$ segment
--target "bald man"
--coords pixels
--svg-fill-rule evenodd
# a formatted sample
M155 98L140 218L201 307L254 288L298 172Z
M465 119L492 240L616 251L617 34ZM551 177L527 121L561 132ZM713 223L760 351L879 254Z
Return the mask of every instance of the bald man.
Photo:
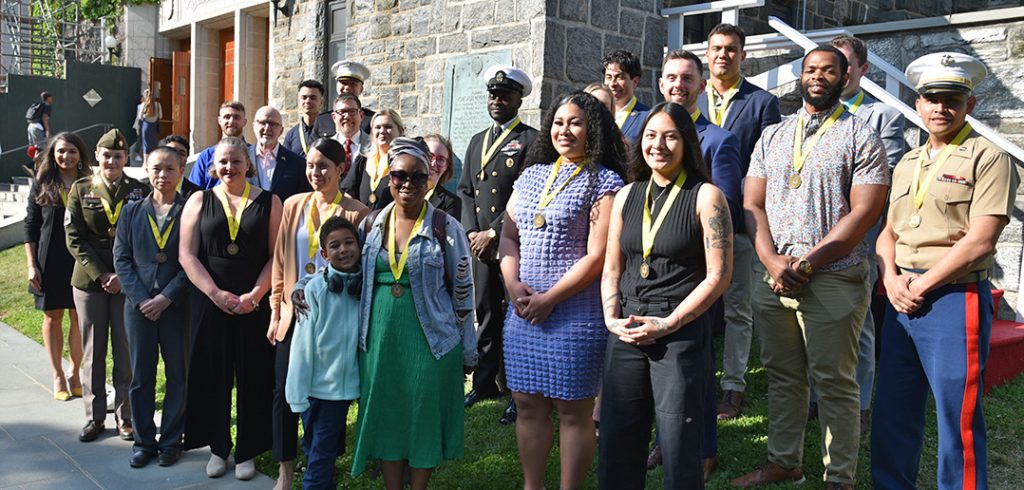
M256 174L248 179L250 183L276 195L283 201L295 194L312 190L305 176L305 158L280 144L279 140L283 131L282 118L279 110L271 106L263 106L258 109L253 120L252 127L257 143L249 147L249 157Z

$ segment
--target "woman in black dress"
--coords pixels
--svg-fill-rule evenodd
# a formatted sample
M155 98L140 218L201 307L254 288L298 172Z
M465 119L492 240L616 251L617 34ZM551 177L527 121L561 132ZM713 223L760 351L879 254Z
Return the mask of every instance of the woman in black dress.
M393 200L390 190L388 174L390 167L388 156L392 141L405 134L405 127L399 114L391 109L380 109L371 119L371 138L368 150L354 158L352 166L340 184L342 190L364 204L372 211L381 210Z
M609 331L603 379L598 468L600 489L643 488L652 420L656 417L665 466L664 488L703 488L702 439L703 394L711 363L711 333L705 312L728 286L732 265L732 231L728 205L721 191L711 184L709 171L703 161L696 131L688 112L679 104L665 102L654 107L643 125L639 143L631 148L630 171L634 181L617 194L613 206L601 289L605 321Z
M429 173L429 190L427 194L427 200L435 207L445 212L457 220L461 219L462 202L460 198L443 186L451 180L454 173L452 155L454 154L449 140L443 136L437 133L425 135L422 139L427 145L431 153L431 159Z
M35 308L44 312L42 334L53 372L53 391L55 400L66 401L73 396L83 396L79 370L83 356L82 342L70 282L75 263L66 246L64 224L67 191L76 180L92 175L89 153L83 140L73 133L63 132L52 137L38 162L36 176L30 190L24 223L29 290L35 297ZM65 378L62 360L64 347L62 326L65 309L69 313L70 325L67 342L71 359L71 377Z
M211 457L206 469L209 477L223 476L231 448L231 389L237 386L236 407L237 413L236 478L246 480L255 476L254 457L271 448L271 410L274 381L274 349L264 336L270 317L269 299L271 259L283 207L277 197L249 184L245 177L254 175L254 168L248 157L246 143L239 138L225 137L217 145L210 171L212 178L220 179L222 185L191 195L183 211L180 248L181 265L197 289L193 304L193 323L197 330L189 373L185 437L185 450L210 445Z

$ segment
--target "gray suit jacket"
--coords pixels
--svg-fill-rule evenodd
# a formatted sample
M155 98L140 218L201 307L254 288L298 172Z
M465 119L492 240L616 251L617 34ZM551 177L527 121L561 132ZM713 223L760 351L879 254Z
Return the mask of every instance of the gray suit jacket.
M867 121L871 127L878 132L886 149L887 159L890 169L894 168L906 151L904 137L905 120L900 112L896 109L886 105L865 92L864 98L860 106L854 115Z
M190 284L185 273L179 263L178 254L180 231L180 217L185 201L179 193L168 215L167 221L161 231L165 231L167 226L173 227L163 251L167 256L166 262L161 264L156 261L156 256L159 251L148 217L156 215L150 197L125 205L117 227L113 250L114 260L114 267L128 300L136 307L143 301L151 298L158 294L162 294L178 305L184 300Z

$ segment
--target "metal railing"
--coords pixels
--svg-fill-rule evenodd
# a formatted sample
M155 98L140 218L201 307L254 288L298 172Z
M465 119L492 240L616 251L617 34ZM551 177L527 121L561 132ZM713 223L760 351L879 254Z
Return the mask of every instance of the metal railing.
M83 133L99 128L100 130L99 134L101 135L105 133L116 126L114 123L97 123L70 131L69 132L82 136ZM30 145L27 144L13 149L3 151L0 155L0 161L5 161L8 156L13 155L20 154L24 155Z
M53 76L59 78L66 76L66 61L73 60L93 63L102 60L105 52L102 48L103 31L101 27L83 19L80 13L79 2L64 2L60 7L54 8L45 0L3 0L0 4L0 46L4 46L5 51L0 63L8 74Z

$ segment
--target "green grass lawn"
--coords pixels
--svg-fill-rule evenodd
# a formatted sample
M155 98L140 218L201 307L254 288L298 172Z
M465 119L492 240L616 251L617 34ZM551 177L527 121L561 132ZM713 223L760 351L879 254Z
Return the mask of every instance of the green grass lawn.
M496 423L506 402L499 400L480 403L466 411L466 438L464 459L442 463L431 481L433 489L516 489L522 486L513 426L502 426ZM765 459L767 438L767 380L757 355L756 340L751 355L747 394L743 417L719 424L719 450L720 468L707 487L714 489L730 488L728 481L754 468ZM990 487L994 489L1020 488L1019 478L1024 472L1024 426L1020 416L1024 401L1024 376L1011 383L995 389L984 401L985 415L988 428ZM24 255L21 246L0 252L0 320L8 324L41 343L40 327L42 315L33 309L31 298L26 291ZM776 488L819 488L823 467L820 456L820 430L816 420L807 425L804 467L809 482L799 486L780 486ZM354 489L383 488L381 480L372 480L365 474L357 478L348 477L351 468L356 406L349 413L347 452L337 460L344 475L339 482L339 488ZM933 409L930 409L918 488L935 488L935 464L937 441ZM865 436L861 446L857 488L870 489L870 457ZM558 488L558 456L555 448L549 461L546 483L548 488ZM267 452L256 460L258 468L273 478L277 477L277 465ZM661 488L662 473L660 469L648 474L648 488ZM596 488L596 477L593 468L585 484L585 488ZM300 449L299 468L305 464ZM716 344L721 353L721 338ZM299 488L300 470L295 487Z

